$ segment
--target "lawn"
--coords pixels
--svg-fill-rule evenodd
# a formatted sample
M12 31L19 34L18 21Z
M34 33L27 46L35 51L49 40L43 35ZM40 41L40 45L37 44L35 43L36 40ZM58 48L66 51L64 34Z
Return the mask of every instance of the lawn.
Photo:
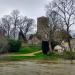
M44 55L41 51L40 53L36 53L35 56L12 56L14 55L5 57L4 56L4 60L13 61L28 60L47 60L56 61L61 59L65 59L66 61L66 59L70 60L70 58L69 53L63 53L63 55L56 53L51 53L48 55ZM75 53L71 54L73 55L73 60L75 60Z
M40 52L40 53L35 54L35 59L44 60L57 60L61 58L61 55L60 55L56 53L51 53L48 55L44 55L44 54Z
M36 52L41 50L41 47L40 46L29 46L29 47L22 47L19 52L14 53L10 54L10 56L8 56L6 55L6 56L0 57L0 61L21 61L21 60L50 60L53 61L54 60L56 61L56 60L59 60L59 59L70 59L70 52L65 52L65 53L63 53L62 55L57 53L51 53L49 55L45 55L41 52L40 53L36 53L35 56L20 56L20 54L28 54L28 53L33 53L33 52ZM72 59L75 59L75 52L72 53ZM14 54L19 56L14 56ZM19 55L18 54L19 54Z
M48 55L44 55L41 51L40 53L36 53L35 56L16 56L10 55L12 56L6 56L3 58L0 57L0 60L2 60L6 61L4 60L9 61L15 61L28 60L47 60L56 61L62 59L66 59L64 60L69 59L69 55L68 57L69 53L64 53L63 55L55 53L51 53ZM74 54L73 52L74 56L73 58L75 59L75 52Z
M22 47L19 51L19 52L14 53L16 54L25 54L34 52L42 50L41 49L41 47L39 46L30 46L26 47Z
M60 55L55 53L52 53L48 55L44 55L41 51L40 53L36 53L35 56L12 56L14 55L10 56L7 56L3 58L2 59L2 60L7 61L15 61L28 60L51 60L51 61L55 60L55 61L59 59L60 59ZM0 58L0 60L1 60L1 59Z

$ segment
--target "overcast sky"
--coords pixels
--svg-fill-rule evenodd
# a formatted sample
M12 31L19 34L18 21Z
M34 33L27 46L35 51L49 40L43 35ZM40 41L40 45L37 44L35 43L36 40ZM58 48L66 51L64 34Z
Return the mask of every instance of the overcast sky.
M17 9L21 12L21 14L26 16L31 17L35 19L40 16L46 15L45 14L45 5L49 2L47 1L52 1L50 0L0 0L0 16L2 16L6 14L9 14L12 10Z
M15 9L18 9L20 11L21 15L22 15L33 18L34 18L36 21L37 17L44 16L45 14L45 5L49 3L49 1L53 1L51 0L0 0L0 17L4 16L2 15L6 15L10 14L11 11ZM70 28L74 30L75 28L75 27L72 27Z

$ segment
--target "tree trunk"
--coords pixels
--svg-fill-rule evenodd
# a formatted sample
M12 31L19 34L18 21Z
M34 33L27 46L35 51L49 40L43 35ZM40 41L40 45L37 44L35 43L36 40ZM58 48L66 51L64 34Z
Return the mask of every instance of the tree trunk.
M49 53L52 52L51 40L51 31L49 31Z
M8 28L8 38L10 38L10 30Z
M70 38L68 38L68 43L70 51L71 52L72 52L71 43L70 42Z
M70 51L71 53L72 51L70 40L69 31L69 27L67 27L67 38Z
M70 49L70 53L71 65L73 63L72 60L73 60L72 51L70 39L69 32L69 28L67 28L67 36L69 37L67 37L69 49Z
M47 55L49 51L49 41L42 41L42 50L43 54L46 54Z

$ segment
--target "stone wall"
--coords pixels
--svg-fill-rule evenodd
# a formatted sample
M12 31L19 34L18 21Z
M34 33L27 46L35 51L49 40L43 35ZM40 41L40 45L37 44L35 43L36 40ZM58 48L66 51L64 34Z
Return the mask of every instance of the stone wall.
M42 17L37 18L37 33L38 37L42 40L48 40L49 27L48 26L49 21L48 17L46 17L42 16Z

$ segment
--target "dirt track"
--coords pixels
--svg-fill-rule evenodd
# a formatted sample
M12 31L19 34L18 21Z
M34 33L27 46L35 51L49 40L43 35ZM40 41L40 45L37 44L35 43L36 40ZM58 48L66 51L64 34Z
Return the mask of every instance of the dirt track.
M36 52L24 54L5 54L0 56L36 56L34 55L43 51L36 51Z
M43 51L38 51L36 52L26 54L22 54L12 55L15 56L35 56L36 53L39 53Z
M10 62L0 63L0 75L75 75L75 64L56 64L46 63L42 63L34 61L23 61L19 62Z

